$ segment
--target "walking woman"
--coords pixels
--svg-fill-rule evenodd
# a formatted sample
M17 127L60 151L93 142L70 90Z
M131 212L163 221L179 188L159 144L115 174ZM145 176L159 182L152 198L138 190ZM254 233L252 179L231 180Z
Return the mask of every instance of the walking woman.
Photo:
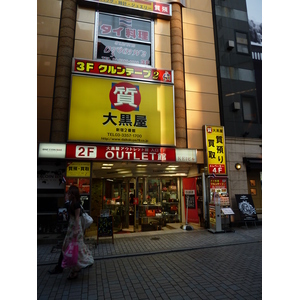
M72 267L68 279L74 279L78 277L78 273L81 269L92 265L94 262L93 256L87 246L84 242L84 234L82 228L80 214L81 216L80 200L80 196L78 187L72 185L69 189L66 196L70 203L68 212L70 217L67 232L63 244L62 249L63 255L67 249L68 245L75 239L78 243L78 260L76 265Z

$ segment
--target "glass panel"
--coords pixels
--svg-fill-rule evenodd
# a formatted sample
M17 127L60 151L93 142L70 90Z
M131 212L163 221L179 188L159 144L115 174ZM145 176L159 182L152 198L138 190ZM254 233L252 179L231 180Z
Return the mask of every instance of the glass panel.
M237 51L237 52L242 53L248 54L249 53L248 44L248 39L247 34L237 32L236 35Z
M110 60L121 63L130 63L144 65L151 65L151 48L152 30L151 21L125 17L114 15L99 13L98 33L97 48L97 59Z
M180 220L179 211L180 209L178 195L178 188L176 178L163 178L162 181L162 192L161 190L162 198L162 209L164 217L167 223L175 222L179 222Z
M150 21L145 21L128 18L118 16L103 14L99 14L98 35L100 36L126 39L138 41L139 42L150 43L151 37L151 25Z
M98 40L97 55L97 59L110 60L122 63L132 63L144 65L151 65L151 45L140 44L109 39L103 38Z
M148 179L147 190L147 195L146 200L148 204L156 204L160 202L160 184L159 179Z
M249 53L248 48L248 46L242 45L237 44L237 51L241 53L245 53L248 54Z
M253 99L249 98L244 98L243 101L243 117L245 121L257 121L257 117L256 108L254 100L254 97Z

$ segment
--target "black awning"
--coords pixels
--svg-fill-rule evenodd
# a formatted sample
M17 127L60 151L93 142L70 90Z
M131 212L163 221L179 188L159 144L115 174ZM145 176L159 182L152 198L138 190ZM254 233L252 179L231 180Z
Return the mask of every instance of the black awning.
M262 169L262 158L254 158L244 157L243 159L243 163L245 164L247 168L256 169Z

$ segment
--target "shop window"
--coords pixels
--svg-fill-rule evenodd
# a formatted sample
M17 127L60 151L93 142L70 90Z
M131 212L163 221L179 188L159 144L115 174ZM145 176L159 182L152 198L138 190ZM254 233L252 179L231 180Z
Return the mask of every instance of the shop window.
M96 27L95 36L94 59L114 61L118 63L142 65L146 65L153 66L153 30L154 26L152 21L148 20L134 18L117 15L102 13L98 12L96 15Z
M238 53L249 54L249 46L248 37L246 33L236 32L236 39L237 51Z
M256 102L254 97L242 97L243 118L244 121L251 122L257 122L258 118L257 115L257 111Z

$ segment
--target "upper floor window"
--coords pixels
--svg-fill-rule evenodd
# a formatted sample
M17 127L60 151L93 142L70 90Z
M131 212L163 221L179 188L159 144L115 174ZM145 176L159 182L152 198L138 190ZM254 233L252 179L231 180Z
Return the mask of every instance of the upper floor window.
M240 53L249 54L249 44L248 37L246 33L236 32L236 38L237 52Z
M249 97L243 96L242 99L243 117L244 121L253 122L257 122L258 120L258 116L256 102L255 97Z
M126 64L147 65L152 66L153 49L153 23L149 20L139 19L103 13L96 13L96 24L94 54L94 59L109 60L116 62Z

